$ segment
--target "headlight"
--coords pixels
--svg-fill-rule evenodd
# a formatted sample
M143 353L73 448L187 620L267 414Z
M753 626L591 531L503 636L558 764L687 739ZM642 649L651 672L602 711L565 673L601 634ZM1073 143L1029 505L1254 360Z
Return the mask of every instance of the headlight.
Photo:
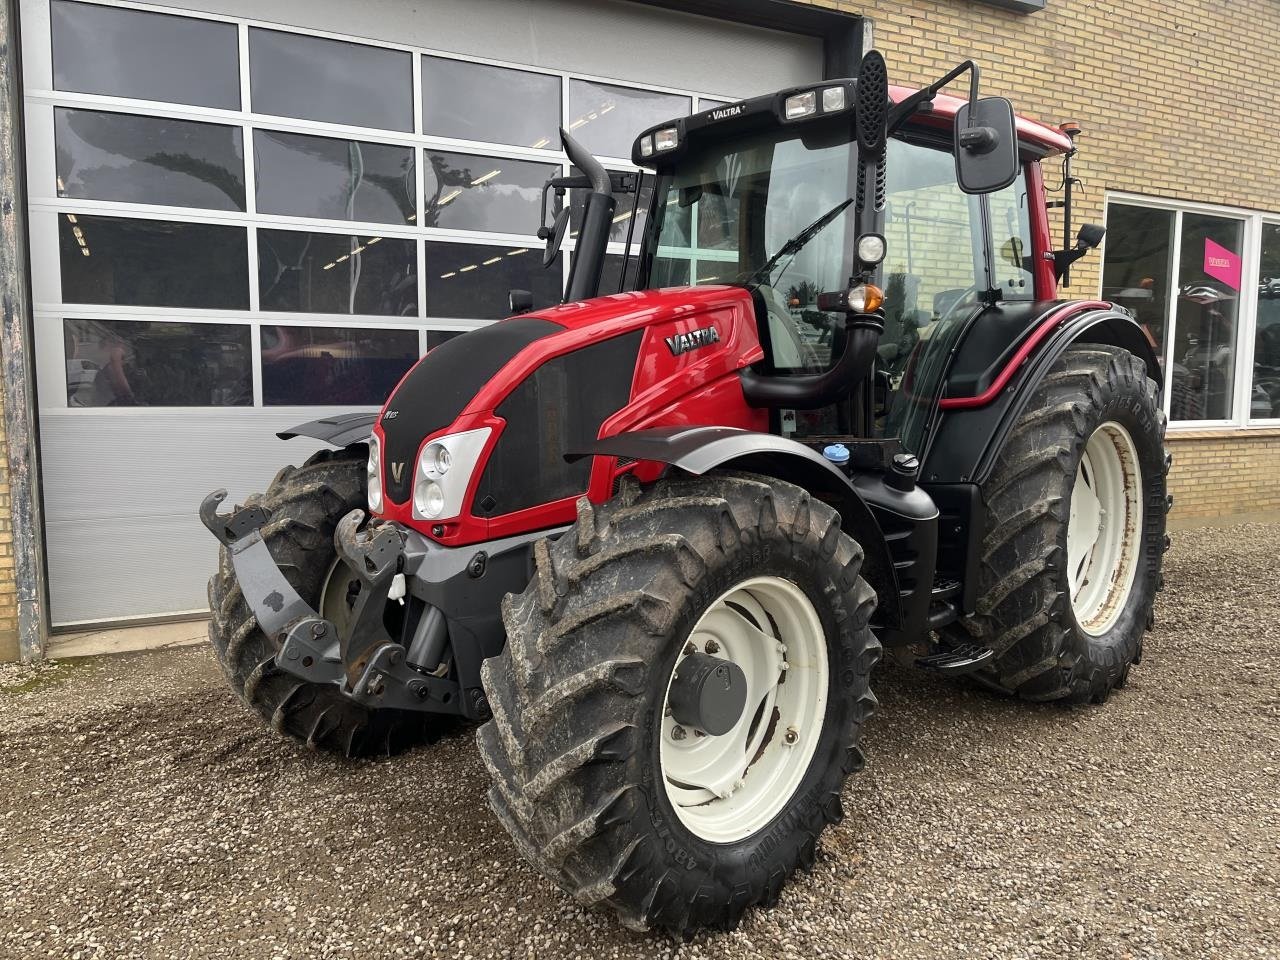
M846 99L844 87L827 87L822 92L822 109L824 113L840 111L844 109L846 104Z
M377 437L371 435L368 446L369 450L367 465L367 497L369 510L373 513L380 513L383 508L383 498L380 468L380 444Z
M794 95L787 98L784 103L784 110L785 118L789 120L796 119L814 114L817 110L817 102L816 91L811 90L806 92Z
M652 156L654 149L653 137L651 136L645 136L640 142L640 152L642 156L647 157Z
M468 486L491 432L487 427L437 438L421 448L415 468L413 495L413 516L418 519L438 521L456 517L461 511Z
M673 149L677 146L679 141L677 128L671 127L659 130L654 133L654 146L657 151L664 151Z
M880 263L885 257L887 250L885 238L878 234L868 233L858 238L856 249L858 259L863 263L870 266L874 266Z

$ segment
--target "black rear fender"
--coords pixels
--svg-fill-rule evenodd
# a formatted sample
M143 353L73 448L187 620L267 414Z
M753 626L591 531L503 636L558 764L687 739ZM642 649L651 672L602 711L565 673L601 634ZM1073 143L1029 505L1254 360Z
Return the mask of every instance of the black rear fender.
M897 578L887 542L872 510L847 476L811 448L785 437L726 427L664 427L621 434L598 441L571 456L601 455L664 463L697 476L712 470L740 470L795 484L835 508L840 515L844 531L861 545L864 555L863 575L880 599L874 622L893 629L901 625L902 614Z
M921 477L925 483L983 483L990 474L1012 426L1024 412L1038 384L1068 347L1077 342L1107 344L1124 348L1145 362L1148 376L1162 383L1159 359L1146 335L1131 315L1108 304L1087 304L1066 318L1041 341L1008 381L1008 385L984 406L964 409L943 409L925 454ZM996 381L1002 369L1016 354L1029 332L1067 304L1025 304L1028 309L1016 339L1003 340L1007 331L983 329L986 317L980 318L957 350L956 368L963 367L964 385L949 378L947 397L980 394Z
M301 436L319 440L338 448L344 448L354 444L366 442L371 434L378 415L375 411L370 413L348 413L311 421L277 433L279 439L286 440Z

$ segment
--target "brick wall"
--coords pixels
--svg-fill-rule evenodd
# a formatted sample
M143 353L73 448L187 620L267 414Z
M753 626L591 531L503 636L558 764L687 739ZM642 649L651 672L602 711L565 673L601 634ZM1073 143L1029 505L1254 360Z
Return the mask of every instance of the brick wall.
M1171 518L1177 521L1194 521L1243 513L1280 512L1280 429L1250 430L1245 437L1240 432L1210 431L1180 431L1170 435L1169 446L1175 459L1168 487L1176 500Z

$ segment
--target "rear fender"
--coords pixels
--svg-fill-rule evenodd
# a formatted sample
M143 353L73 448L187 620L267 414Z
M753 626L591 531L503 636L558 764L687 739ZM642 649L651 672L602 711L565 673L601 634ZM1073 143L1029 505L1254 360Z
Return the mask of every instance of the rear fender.
M1014 361L1017 367L1005 386L987 402L976 406L948 409L944 400L941 419L927 449L921 476L928 483L984 483L993 470L998 455L1012 427L1025 411L1037 386L1058 359L1073 343L1098 343L1121 347L1143 360L1152 379L1162 384L1160 362L1147 336L1130 314L1109 304L1082 303L1079 310L1069 314L1038 342L1027 357Z
M857 541L865 554L862 574L880 598L875 622L890 628L900 627L902 615L898 584L889 547L871 509L847 476L809 447L788 438L730 427L663 427L620 434L600 440L570 455L575 458L592 454L664 463L697 476L716 469L740 470L793 483L838 510L844 531Z

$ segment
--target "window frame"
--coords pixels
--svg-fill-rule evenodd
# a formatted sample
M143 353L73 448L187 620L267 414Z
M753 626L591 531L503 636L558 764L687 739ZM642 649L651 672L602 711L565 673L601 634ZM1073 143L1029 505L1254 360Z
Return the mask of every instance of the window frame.
M1258 303L1257 277L1260 266L1263 223L1280 223L1280 215L1248 208L1109 190L1104 193L1104 224L1109 225L1112 203L1168 211L1174 213L1168 296L1172 315L1168 322L1169 333L1160 358L1163 379L1162 390L1163 410L1167 418L1171 410L1173 366L1171 362L1176 336L1176 306L1179 287L1183 223L1186 213L1239 221L1242 228L1242 284L1236 323L1232 393L1233 416L1226 419L1168 421L1168 431L1172 434L1205 431L1229 431L1280 428L1280 418L1252 419L1250 415L1253 374L1254 345ZM1103 279L1106 260L1107 242L1105 238L1100 253L1097 290L1099 299L1103 299Z
M369 327L418 330L420 354L426 352L428 332L455 333L484 326L493 321L431 313L426 291L425 244L433 240L507 247L543 245L533 234L420 227L424 211L423 166L427 149L549 164L567 176L571 164L556 143L542 149L423 134L422 56L554 76L560 83L560 118L566 129L570 123L570 80L578 80L688 98L694 113L704 99L716 104L735 100L719 91L699 91L541 67L245 17L186 10L130 0L69 0L95 6L120 8L234 25L238 35L239 109L230 109L56 90L52 79L52 30L48 0L19 0L22 11L23 94L34 333L37 343L37 395L41 411L76 416L82 411L67 406L65 361L60 347L63 318L159 320L244 324L251 329L253 408L230 408L238 415L249 409L279 413L296 409L301 419L314 418L324 407L264 407L259 329L264 325ZM246 230L250 302L247 310L183 309L63 303L57 243L57 218L65 212L240 226ZM53 114L58 107L219 124L241 129L246 210L234 211L58 197ZM249 32L257 28L409 53L411 61L412 130L404 132L253 112ZM415 244L418 279L418 314L407 318L338 314L264 312L260 309L257 232L259 228L344 234L364 234L413 239ZM259 213L253 147L257 129L407 147L414 151L416 203L414 222L404 225ZM629 157L599 157L608 170L635 171ZM575 240L566 237L559 278L565 284ZM198 410L217 413L220 408L163 408L165 412ZM609 242L608 253L624 254L624 243Z

